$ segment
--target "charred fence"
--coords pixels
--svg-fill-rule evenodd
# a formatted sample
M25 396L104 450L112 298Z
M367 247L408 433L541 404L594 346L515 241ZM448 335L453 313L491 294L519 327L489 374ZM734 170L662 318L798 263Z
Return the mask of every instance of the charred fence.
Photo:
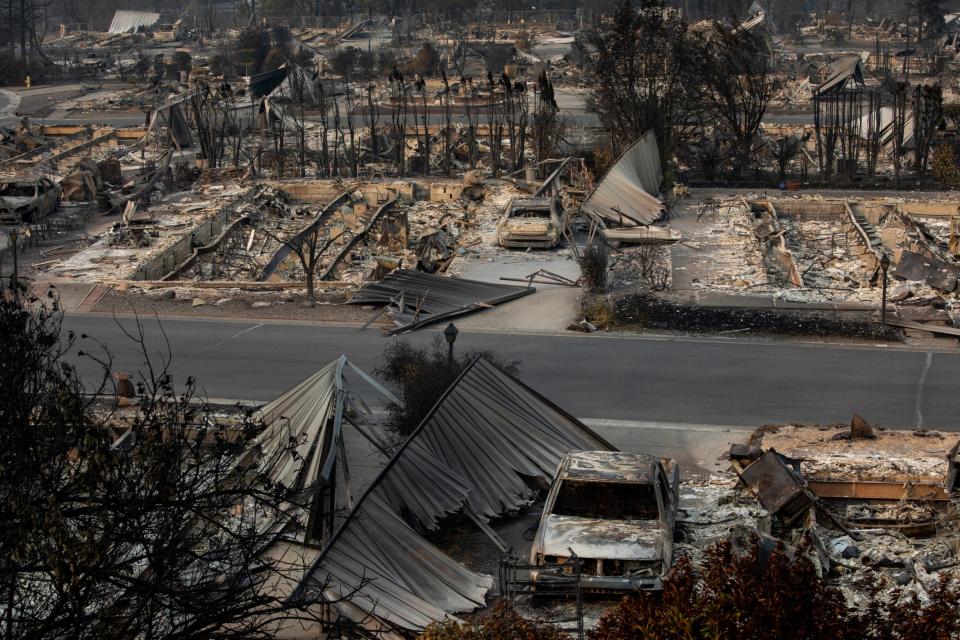
M573 617L548 620L575 635L580 640L584 639L582 584L581 580L582 572L581 560L574 553L562 563L533 565L523 558L512 554L504 554L500 560L498 577L500 591L504 598L513 603L521 596L561 597L571 599L575 606ZM538 579L534 581L532 572L539 573ZM571 628L566 625L576 625Z

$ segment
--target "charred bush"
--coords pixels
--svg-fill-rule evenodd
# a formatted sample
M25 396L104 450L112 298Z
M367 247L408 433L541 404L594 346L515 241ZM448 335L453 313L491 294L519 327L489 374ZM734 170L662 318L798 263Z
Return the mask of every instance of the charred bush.
M960 630L960 607L957 603L957 583L945 576L924 605L916 597L902 597L898 591L886 599L879 594L879 582L867 606L858 610L849 609L841 592L819 576L809 559L781 546L769 552L755 536L747 545L735 547L729 542L722 542L707 551L701 564L695 568L687 558L681 558L664 581L663 591L638 593L627 597L605 614L589 636L590 640L608 640L628 638L675 638L729 640L745 638L776 638L780 640L913 640L954 638Z
M526 620L515 612L505 601L500 601L489 615L472 621L463 622L450 620L430 625L419 638L424 640L560 640L566 637L559 629L550 625Z
M598 235L585 248L580 259L580 265L586 288L591 292L601 292L605 290L608 282L609 260L609 250L602 238Z
M482 357L508 375L518 376L520 361L510 361L495 353L487 350L458 351L451 359L447 345L438 335L431 344L420 346L405 340L399 340L391 343L386 347L382 356L383 364L375 372L397 389L401 404L389 406L389 421L387 426L399 440L411 434L444 393L465 369L478 358Z
M872 321L867 314L860 314L819 311L791 311L771 309L711 307L679 303L649 294L640 293L621 297L614 302L614 323L621 326L640 326L646 328L693 332L747 331L766 333L811 336L839 336L896 341L902 339L901 330L888 326L884 327Z

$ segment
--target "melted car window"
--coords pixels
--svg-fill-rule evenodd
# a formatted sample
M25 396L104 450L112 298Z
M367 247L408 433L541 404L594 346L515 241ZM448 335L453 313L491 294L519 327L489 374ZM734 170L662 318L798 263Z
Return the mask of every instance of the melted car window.
M37 189L35 185L31 184L8 183L4 185L0 185L0 197L34 197L37 193Z
M563 480L553 507L552 514L598 519L621 520L649 520L658 518L659 513L653 485L641 483L622 483Z
M511 215L511 217L520 218L550 218L550 211L546 209L520 209L514 211Z

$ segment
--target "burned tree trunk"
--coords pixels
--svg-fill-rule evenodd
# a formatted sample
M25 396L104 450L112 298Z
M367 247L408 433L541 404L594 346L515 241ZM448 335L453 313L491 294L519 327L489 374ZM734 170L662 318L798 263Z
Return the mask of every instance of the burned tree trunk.
M322 167L322 173L330 177L331 173L329 154L329 127L327 111L329 107L329 98L322 83L318 80L318 99L320 115L321 133L321 145L319 162ZM318 175L321 175L321 171L318 171Z
M876 91L871 91L868 98L867 129L865 137L865 150L867 175L871 177L875 176L880 153L883 145L883 128L882 115L883 105L882 94Z
M915 165L918 178L924 178L927 169L930 149L938 127L943 117L942 108L942 90L940 85L917 85L913 93L913 105Z
M406 90L402 74L395 67L391 80L391 94L392 102L391 109L392 131L395 149L395 164L398 175L404 175L406 139Z
M907 118L908 92L909 85L904 82L898 82L893 95L892 130L892 147L895 183L896 187L899 188L902 170L902 161Z
M380 151L379 146L379 140L377 132L377 128L379 121L379 110L373 99L373 94L374 84L368 84L367 89L367 95L368 117L369 127L371 138L371 150L374 162L379 162Z
M423 175L428 176L430 172L430 159L431 155L430 134L429 132L426 93L426 84L421 76L420 81L419 90L421 98L423 127L424 131L423 158L424 165L423 168Z
M465 97L465 108L468 125L467 137L468 155L468 162L471 170L476 168L476 129L473 118L473 107L475 95L475 89L470 78L465 79L461 78L461 86L464 87Z
M350 85L349 77L346 78L346 103L347 113L346 115L349 138L349 150L348 154L353 177L357 177L359 172L359 160L356 150L355 131L353 115L353 108L352 93Z
M451 90L448 78L445 69L441 72L444 86L442 96L445 122L444 129L444 147L443 166L445 175L449 176L451 172L452 119L451 114Z

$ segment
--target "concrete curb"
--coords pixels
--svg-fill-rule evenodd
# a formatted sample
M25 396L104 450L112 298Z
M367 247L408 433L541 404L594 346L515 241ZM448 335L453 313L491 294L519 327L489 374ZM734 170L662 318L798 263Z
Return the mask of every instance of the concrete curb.
M12 91L5 89L0 89L0 93L7 98L8 104L0 109L0 119L16 117L15 116L16 111L20 104L21 100L20 96Z

